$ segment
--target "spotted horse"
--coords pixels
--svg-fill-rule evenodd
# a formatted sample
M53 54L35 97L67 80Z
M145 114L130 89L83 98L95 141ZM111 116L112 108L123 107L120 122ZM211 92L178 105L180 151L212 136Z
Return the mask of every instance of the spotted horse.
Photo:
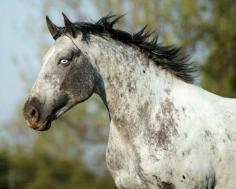
M106 160L108 168L116 184L119 189L236 189L236 100L222 97L211 93L195 85L196 67L190 62L188 57L181 48L174 46L165 46L160 44L152 32L147 31L145 27L136 33L132 34L112 27L122 16L108 15L93 23L87 22L72 22L63 14L65 26L61 27L55 25L50 19L46 17L47 26L55 42L50 48L44 58L41 70L25 104L23 112L29 127L39 131L49 130L52 121L58 118L72 107L86 100L94 94L99 95L107 108L110 118L110 131L106 154Z

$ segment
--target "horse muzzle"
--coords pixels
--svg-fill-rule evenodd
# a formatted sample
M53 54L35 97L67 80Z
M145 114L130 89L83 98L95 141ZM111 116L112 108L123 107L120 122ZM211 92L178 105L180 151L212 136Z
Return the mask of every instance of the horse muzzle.
M24 106L23 113L24 116L29 127L35 130L42 131L48 130L51 126L51 122L55 119L52 118L55 116L51 115L47 116L43 116L42 111L43 104L35 97L28 99ZM47 118L44 118L45 117Z

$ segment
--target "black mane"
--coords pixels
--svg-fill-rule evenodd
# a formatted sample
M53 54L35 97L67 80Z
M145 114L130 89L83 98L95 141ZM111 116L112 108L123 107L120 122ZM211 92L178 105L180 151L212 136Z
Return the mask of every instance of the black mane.
M122 30L114 29L113 26L123 16L109 15L99 19L96 23L82 22L77 22L72 24L75 29L83 34L83 40L88 41L90 34L101 36L108 36L113 39L120 41L128 45L132 45L137 47L143 52L158 65L169 71L179 78L189 83L194 83L194 76L196 76L197 69L189 60L189 56L184 53L180 47L172 46L174 45L168 46L161 46L158 42L158 37L152 33L155 33L149 30L146 30L146 26L136 33L132 34Z

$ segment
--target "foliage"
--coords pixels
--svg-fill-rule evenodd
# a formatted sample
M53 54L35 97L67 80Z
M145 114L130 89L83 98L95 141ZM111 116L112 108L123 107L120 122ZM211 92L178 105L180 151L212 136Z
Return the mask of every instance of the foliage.
M87 168L85 163L78 157L68 156L56 156L40 150L36 148L31 151L25 150L25 148L19 147L17 150L11 153L6 151L0 151L0 163L1 169L0 176L0 189L10 188L25 189L43 189L47 188L54 189L69 189L77 188L92 189L110 189L115 188L113 182L108 174L97 175L92 171ZM63 154L63 151L60 152Z
M209 38L210 44L209 48L211 49L207 62L204 64L203 69L204 75L203 82L203 86L216 93L219 94L230 97L236 97L236 24L235 20L236 12L236 1L217 1L213 4L212 9L211 32Z

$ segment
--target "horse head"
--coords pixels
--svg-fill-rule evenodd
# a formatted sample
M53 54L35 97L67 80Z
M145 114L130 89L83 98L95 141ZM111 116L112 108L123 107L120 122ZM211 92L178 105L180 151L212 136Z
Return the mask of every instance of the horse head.
M47 25L50 32L55 41L55 42L48 51L43 59L43 65L38 76L27 101L25 104L23 111L24 116L27 121L28 125L32 128L40 131L49 129L52 121L56 119L65 112L78 103L82 102L89 98L98 88L95 83L99 81L99 75L89 57L79 49L73 41L74 38L80 37L78 33L75 32L74 27L69 19L63 14L64 18L65 27L59 27L52 23L50 19L46 16Z

